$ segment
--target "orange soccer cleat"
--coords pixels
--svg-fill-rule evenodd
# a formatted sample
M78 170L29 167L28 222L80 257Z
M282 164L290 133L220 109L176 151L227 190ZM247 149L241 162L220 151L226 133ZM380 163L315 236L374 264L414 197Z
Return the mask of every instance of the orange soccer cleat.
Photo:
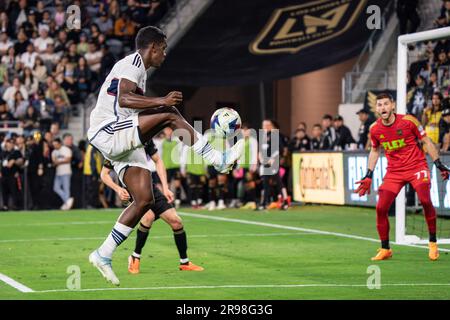
M182 271L203 271L204 269L205 268L196 265L191 262L188 262L188 264L180 264L179 269Z
M376 256L371 258L372 261L386 260L392 257L393 253L391 249L387 249L379 248Z
M438 247L436 242L429 242L429 259L433 261L434 261L438 260L439 256L439 254Z
M135 257L131 255L128 259L128 269L129 273L136 274L138 274L140 271L140 259Z

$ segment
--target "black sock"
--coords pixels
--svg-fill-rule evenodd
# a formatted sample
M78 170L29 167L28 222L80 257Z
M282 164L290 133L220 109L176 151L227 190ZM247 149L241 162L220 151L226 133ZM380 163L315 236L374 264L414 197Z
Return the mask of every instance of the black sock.
M134 251L135 253L140 255L148 237L150 228L140 223L140 224L137 231L137 235L135 249Z
M389 240L382 240L381 243L382 248L385 249L390 249L389 242Z
M436 233L430 233L429 237L429 241L432 242L437 242L437 240Z
M187 240L186 233L183 228L177 230L173 230L174 234L174 239L179 253L180 259L187 259ZM183 264L187 264L189 262L187 262Z

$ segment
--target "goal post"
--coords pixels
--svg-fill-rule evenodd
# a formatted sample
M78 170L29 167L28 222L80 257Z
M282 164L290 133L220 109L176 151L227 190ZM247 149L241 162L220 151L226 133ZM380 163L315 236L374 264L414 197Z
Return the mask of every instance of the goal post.
M408 59L408 44L429 40L436 40L442 38L450 38L450 27L445 27L426 31L398 36L398 49L397 72L397 98L396 105L398 114L406 114L407 94L407 81ZM396 210L395 222L396 220L395 237L396 243L408 244L419 243L423 243L423 241L417 236L406 234L406 215L405 192L405 186L400 192L396 200L395 208ZM450 243L450 239L439 239L439 243Z

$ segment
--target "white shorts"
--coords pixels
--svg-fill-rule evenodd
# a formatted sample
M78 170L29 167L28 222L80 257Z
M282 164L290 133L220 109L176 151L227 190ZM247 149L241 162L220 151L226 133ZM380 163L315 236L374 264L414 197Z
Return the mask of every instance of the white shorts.
M124 162L134 150L144 147L139 137L138 126L138 114L134 114L125 119L122 119L117 122L108 125L93 131L96 132L89 140L90 143L102 153L105 158L112 161L117 161Z
M116 161L112 160L111 163L114 167L114 170L117 174L121 182L126 185L123 178L125 171L126 167L139 167L151 171L149 160L144 148L138 148L128 153L124 159L120 161Z

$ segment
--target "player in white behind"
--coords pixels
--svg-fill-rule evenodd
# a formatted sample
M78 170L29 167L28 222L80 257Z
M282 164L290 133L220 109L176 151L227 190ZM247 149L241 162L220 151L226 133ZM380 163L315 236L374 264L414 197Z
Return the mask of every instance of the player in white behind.
M235 161L240 157L243 150L243 141L239 140L231 149L223 153L212 148L205 137L193 129L174 106L180 104L183 98L181 92L174 91L163 97L144 97L146 85L146 72L151 67L159 68L165 59L167 46L165 34L157 27L149 26L139 30L136 39L136 51L117 62L107 77L101 88L95 109L91 112L88 134L89 142L101 152L105 158L111 161L112 165L134 200L122 213L104 243L90 254L89 260L108 281L116 285L121 284L112 269L112 256L117 247L126 239L145 213L155 203L152 188L152 181L143 144L167 126L184 133L179 139L221 172L230 172Z

